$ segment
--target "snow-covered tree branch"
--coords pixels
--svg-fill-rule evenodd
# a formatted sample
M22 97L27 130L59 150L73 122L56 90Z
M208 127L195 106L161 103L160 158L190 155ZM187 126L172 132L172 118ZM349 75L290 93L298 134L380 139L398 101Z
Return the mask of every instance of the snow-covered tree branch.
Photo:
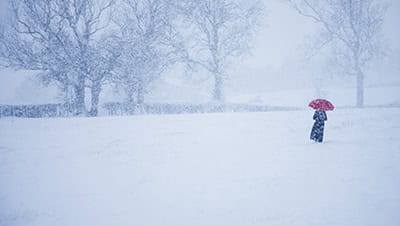
M228 66L232 59L241 55L250 49L250 41L262 16L263 8L261 1L256 0L252 1L230 0L205 0L197 1L188 0L180 2L179 6L185 17L188 22L192 35L189 39L190 41L188 45L186 59L188 63L193 66L200 66L205 69L212 75L214 82L213 99L217 101L223 101L224 97L223 92L224 83L228 75L226 72Z
M131 111L134 111L135 106L140 105L144 102L145 95L149 90L153 82L162 75L162 73L178 60L182 48L179 42L180 38L174 27L175 13L173 2L169 0L122 0L118 6L119 10L114 21L118 28L116 33L113 38L114 49L120 53L120 57L113 75L113 81L117 86L123 89L126 95L126 102L132 107Z
M376 57L381 56L382 49L381 36L385 13L387 8L383 1L375 0L324 0L320 1L312 0L287 0L298 13L313 20L321 25L321 32L318 40L315 46L320 49L328 44L333 48L333 54L338 67L344 68L348 74L355 75L357 82L357 98L356 105L362 107L364 103L364 80L366 67L371 60Z
M85 86L92 88L94 83L98 83L102 78L93 83L93 78L99 77L98 70L93 70L100 56L97 47L99 38L104 35L103 29L108 25L108 13L115 1L79 0L11 0L10 2L12 17L9 23L3 27L0 42L1 47L0 59L6 66L18 69L36 70L41 71L42 79L48 82L56 82L64 90L73 90L72 106L76 114L86 113L85 100ZM92 113L97 112L97 104L92 102ZM93 84L87 83L89 78Z

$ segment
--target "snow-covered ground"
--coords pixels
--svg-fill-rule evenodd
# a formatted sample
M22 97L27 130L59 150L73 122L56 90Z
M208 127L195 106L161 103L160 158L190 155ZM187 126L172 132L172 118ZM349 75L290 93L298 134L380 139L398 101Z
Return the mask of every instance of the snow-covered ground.
M130 226L245 226L249 225L294 226L400 226L400 108L370 108L365 109L339 109L328 113L328 121L326 125L325 144L312 143L308 138L312 122L312 110L283 112L207 114L121 117L38 119L0 118L0 226Z

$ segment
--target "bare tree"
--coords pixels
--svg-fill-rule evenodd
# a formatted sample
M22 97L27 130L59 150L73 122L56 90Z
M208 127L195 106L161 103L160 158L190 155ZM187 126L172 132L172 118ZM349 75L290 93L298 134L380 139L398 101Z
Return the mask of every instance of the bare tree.
M96 42L89 55L91 56L90 61L89 68L89 72L87 76L87 86L90 90L91 102L91 107L89 113L90 116L97 116L98 112L98 107L100 99L100 95L103 85L107 83L112 81L112 75L115 69L118 60L121 54L113 49L113 39L109 37L100 39L98 42Z
M100 37L103 30L107 25L105 17L114 2L113 0L104 1L100 0L10 0L12 13L12 18L8 26L4 27L0 40L0 60L8 67L41 71L42 78L50 82L56 82L65 90L73 89L73 104L76 114L86 113L85 100L85 90L88 78L92 79L99 76L98 70L94 70L99 57L96 47L96 40ZM98 105L94 103L95 109Z
M113 80L117 87L122 87L126 95L126 101L131 107L130 111L133 113L135 106L139 106L144 103L145 95L154 81L177 60L180 50L179 37L173 26L174 14L174 6L170 0L122 0L119 6L119 11L114 21L118 26L118 31L114 37L114 41L115 49L120 52L120 56L113 74Z
M189 0L180 2L179 6L189 24L190 34L192 34L188 47L187 59L190 66L200 66L206 70L212 77L214 81L213 98L216 101L223 101L224 97L223 91L224 83L228 75L226 71L229 64L233 58L241 56L250 49L250 41L262 16L263 8L261 1L255 0L250 1L232 0L203 0L199 1Z
M357 94L356 105L360 107L364 106L364 87L365 69L369 62L375 57L379 56L382 50L381 39L382 27L386 10L386 6L381 0L287 0L294 8L298 13L315 21L321 25L321 32L314 48L319 49L330 45L333 49L333 54L338 67L345 68L347 73L356 76Z

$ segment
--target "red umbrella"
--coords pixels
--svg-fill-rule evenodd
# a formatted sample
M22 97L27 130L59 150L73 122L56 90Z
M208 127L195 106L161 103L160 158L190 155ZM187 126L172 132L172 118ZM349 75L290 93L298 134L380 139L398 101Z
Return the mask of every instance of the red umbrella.
M309 103L309 107L311 107L316 110L325 111L330 111L334 109L334 107L332 103L327 100L323 99L315 99Z

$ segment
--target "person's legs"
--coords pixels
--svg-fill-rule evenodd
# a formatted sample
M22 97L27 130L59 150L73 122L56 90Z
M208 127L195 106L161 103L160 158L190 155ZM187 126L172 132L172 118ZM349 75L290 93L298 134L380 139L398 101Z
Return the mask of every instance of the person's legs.
M310 139L312 140L316 140L316 134L314 128L313 128L311 132Z
M323 142L324 129L324 125L321 125L320 129L319 127L318 136L318 142Z
M317 141L318 133L318 124L314 123L314 124L311 131L310 138L312 140Z

